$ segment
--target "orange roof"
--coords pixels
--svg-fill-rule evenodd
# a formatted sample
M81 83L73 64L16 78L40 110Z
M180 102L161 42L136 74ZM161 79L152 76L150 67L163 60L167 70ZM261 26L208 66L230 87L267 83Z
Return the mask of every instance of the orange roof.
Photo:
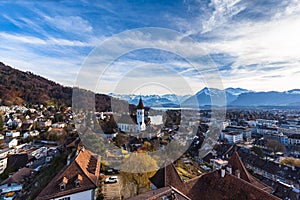
M100 172L100 157L97 158L91 154L88 150L83 147L74 161L70 163L70 165L64 167L51 181L42 191L37 198L37 200L47 199L51 199L61 197L67 195L97 188L97 184ZM64 180L67 180L65 190L60 190L59 184ZM75 181L81 180L81 187L76 186Z

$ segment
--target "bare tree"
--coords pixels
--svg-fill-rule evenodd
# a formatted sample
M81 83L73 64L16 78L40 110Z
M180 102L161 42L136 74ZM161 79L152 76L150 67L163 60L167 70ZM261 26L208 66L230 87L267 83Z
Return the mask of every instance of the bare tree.
M266 147L270 150L275 154L277 152L286 152L286 150L285 146L278 141L274 140L268 140L266 144Z

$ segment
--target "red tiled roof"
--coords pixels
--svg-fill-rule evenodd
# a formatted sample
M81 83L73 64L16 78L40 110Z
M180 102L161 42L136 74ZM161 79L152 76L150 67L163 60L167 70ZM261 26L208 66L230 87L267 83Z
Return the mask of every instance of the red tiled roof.
M150 178L150 181L158 188L160 188L172 185L173 187L178 188L178 187L180 188L184 182L183 181L177 171L175 166L172 164L158 170L154 176Z
M180 178L174 165L172 164L164 168L159 170L150 180L157 188L162 188L167 186L171 186L177 189L185 195L194 200L201 199L241 199L262 200L260 199L269 200L278 200L278 198L270 194L268 190L265 190L267 186L255 179L248 173L240 159L238 154L236 152L229 161L233 169L232 171L236 170L240 170L240 178L226 172L225 177L221 177L220 171L213 171L185 182Z
M1 185L11 183L17 183L22 184L24 182L24 178L26 177L30 177L32 175L36 173L33 169L27 168L23 167L25 168L22 168L18 171L15 173L10 177L1 182Z
M78 155L74 161L70 163L70 165L64 167L51 181L42 191L37 198L37 200L57 198L63 196L88 190L97 188L97 184L100 171L100 157L96 158L87 150L80 150ZM65 179L66 186L65 190L61 191L59 186L63 181ZM80 187L76 186L75 181L81 179Z
M186 195L194 200L201 199L233 199L264 200L278 200L280 199L254 186L250 183L233 175L226 172L225 176L221 178L220 171L214 171L206 174L202 176L190 186L190 189Z
M160 200L164 197L168 197L168 199L175 199L176 197L176 200L192 200L183 194L178 190L177 189L170 186L168 186L155 190L149 191L147 192L131 198L128 200Z

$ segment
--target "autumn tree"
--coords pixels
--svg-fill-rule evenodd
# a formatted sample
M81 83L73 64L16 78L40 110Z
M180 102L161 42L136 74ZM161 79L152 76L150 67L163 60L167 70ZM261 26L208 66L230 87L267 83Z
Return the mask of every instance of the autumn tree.
M120 172L121 179L123 186L123 190L128 191L130 191L130 195L131 197L139 194L147 190L151 190L151 185L149 179L149 178L153 176L158 169L157 163L156 162L151 156L144 152L134 152L136 153L132 153L129 157L125 159L123 164L121 167L121 174Z
M283 158L285 159L281 160L280 164L283 164L293 166L300 167L300 160L299 159L291 158L293 157L289 157L287 158Z

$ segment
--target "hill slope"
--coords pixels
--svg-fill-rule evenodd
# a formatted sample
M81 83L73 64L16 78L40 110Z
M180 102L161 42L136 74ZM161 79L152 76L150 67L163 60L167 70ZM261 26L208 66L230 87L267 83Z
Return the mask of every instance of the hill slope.
M50 104L71 106L72 102L72 87L65 87L59 84L34 74L30 72L23 72L19 70L15 69L0 62L0 105L7 105L18 104L16 105L35 104L39 103L46 104ZM96 110L101 111L110 110L111 97L103 94L96 94ZM117 100L122 104L126 104L126 102Z

